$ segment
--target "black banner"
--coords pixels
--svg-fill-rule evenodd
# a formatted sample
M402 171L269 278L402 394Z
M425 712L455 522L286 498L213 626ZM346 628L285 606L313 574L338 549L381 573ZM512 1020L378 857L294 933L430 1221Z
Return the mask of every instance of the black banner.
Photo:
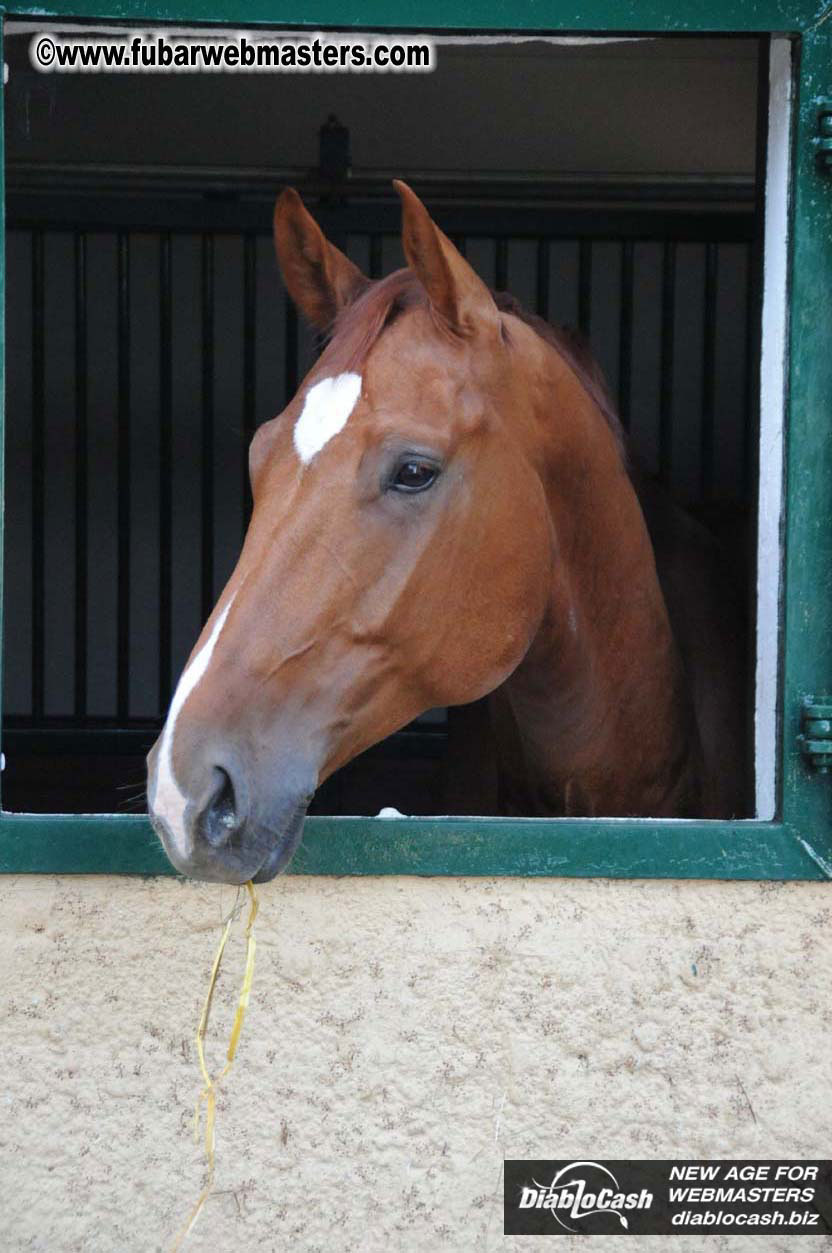
M817 1160L689 1160L651 1161L576 1159L572 1160L506 1160L504 1178L504 1234L680 1234L829 1234L832 1230L832 1162Z

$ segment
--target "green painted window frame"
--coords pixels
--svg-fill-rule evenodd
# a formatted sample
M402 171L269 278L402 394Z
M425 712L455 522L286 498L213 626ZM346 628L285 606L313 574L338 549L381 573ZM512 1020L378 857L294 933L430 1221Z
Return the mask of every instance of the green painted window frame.
M777 815L773 821L428 818L424 819L310 818L292 873L470 875L824 880L832 877L832 779L812 771L799 750L800 713L804 697L832 692L832 341L832 180L816 164L818 98L832 97L832 5L804 0L679 0L671 6L655 0L586 0L579 6L556 0L424 0L418 30L488 33L503 31L576 34L775 34L792 36L798 43L790 185L788 380L785 420L786 464L780 703L782 711ZM118 21L143 29L162 23L413 31L412 8L401 0L238 0L48 0L46 5L17 0L0 9L4 16L45 22L62 18ZM0 872L174 874L145 817L133 815L29 815L0 812ZM0 250L0 343L4 339L5 263Z

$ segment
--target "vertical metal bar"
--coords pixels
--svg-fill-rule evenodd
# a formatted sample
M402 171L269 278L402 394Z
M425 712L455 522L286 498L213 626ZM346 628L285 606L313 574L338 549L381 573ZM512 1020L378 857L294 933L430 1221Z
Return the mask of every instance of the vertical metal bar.
M659 475L662 482L668 484L671 478L672 464L674 359L675 315L676 241L666 239L663 247L662 302L659 435Z
M768 155L768 125L770 101L771 35L762 35L758 41L755 183L755 226L754 237L747 250L746 365L746 407L744 427L742 495L750 508L752 523L756 530L760 459L759 427L760 423L760 378L764 233ZM751 620L756 614L756 589L754 580L750 580L753 598Z
M374 233L369 236L369 277L376 280L382 276L383 264L383 238L380 234Z
M589 339L591 331L591 298L592 276L592 241L587 239L580 239L579 244L578 305L578 329L584 338Z
M31 713L35 726L42 720L44 711L44 654L45 556L44 549L45 471L44 312L44 231L36 229L32 233L31 245L32 319L32 453L31 540L32 544L31 627Z
M285 297L286 303L286 309L284 335L285 359L285 391L284 404L288 404L297 392L299 369L298 356L299 347L298 342L298 325L297 314L294 306L287 293Z
M161 717L170 703L172 684L172 485L173 462L172 404L172 265L170 232L162 232L159 238L159 559L159 639L158 710Z
M256 376L256 236L251 231L244 234L243 249L243 448L242 452L243 536L247 528L251 515L252 503L249 479L248 458L249 446L255 432Z
M207 232L202 235L202 430L201 453L201 609L203 622L207 619L213 606L214 560L214 291L214 236Z
M503 237L495 239L495 290L500 291L505 291L508 284L508 240Z
M625 429L629 428L630 418L632 375L632 354L634 291L634 245L632 240L624 240L622 244L621 272L619 347L619 393L618 402L619 416Z
M757 308L757 296L754 278L754 244L744 246L746 291L745 310L744 380L744 408L741 435L741 460L739 493L745 502L753 497L753 483L758 470L759 461L758 440L752 438L752 432L757 430L759 423L756 403L758 376L758 337L755 333L755 319Z
M705 265L703 315L702 416L700 439L700 495L703 501L709 499L712 493L714 472L715 436L715 373L716 311L718 272L718 243L708 242L705 248Z
M88 586L88 455L87 372L87 292L86 269L86 233L77 230L74 237L75 285L75 589L74 660L74 714L76 721L81 721L86 717L87 699L87 608Z
M116 709L119 726L126 725L129 713L130 581L131 521L130 342L130 242L128 230L119 230L117 238L117 353L118 400L117 407L118 438L117 443L117 540L118 562L117 589L117 642Z
M550 257L549 239L541 238L537 240L536 259L536 311L539 316L547 320L549 316Z

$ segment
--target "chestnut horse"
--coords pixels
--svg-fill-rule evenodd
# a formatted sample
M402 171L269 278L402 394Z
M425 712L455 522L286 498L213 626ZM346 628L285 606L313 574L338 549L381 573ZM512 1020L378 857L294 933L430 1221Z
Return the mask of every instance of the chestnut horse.
M488 696L501 809L531 816L730 816L742 807L737 684L731 632L708 546L696 528L658 499L642 503L628 470L622 435L597 372L565 336L488 289L405 184L395 183L403 208L402 241L408 267L372 283L324 236L294 190L284 190L274 210L275 246L287 289L312 326L331 334L327 346L283 414L259 428L249 450L254 509L239 561L193 650L148 763L149 814L173 864L186 875L222 881L268 880L285 867L298 845L308 804L319 783L357 755L433 706L459 706ZM661 518L662 544L653 550L644 510Z

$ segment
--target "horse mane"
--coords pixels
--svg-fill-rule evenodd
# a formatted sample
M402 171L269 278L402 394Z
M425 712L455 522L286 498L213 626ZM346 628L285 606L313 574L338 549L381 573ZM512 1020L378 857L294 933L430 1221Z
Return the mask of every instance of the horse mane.
M425 289L410 269L403 268L372 284L354 301L340 312L331 329L329 339L342 345L345 356L342 369L360 371L370 351L386 328L406 309L428 306ZM605 378L584 336L570 326L555 326L541 317L526 310L513 294L491 289L498 311L511 314L531 328L558 353L594 401L612 431L622 456L627 456L625 435Z
M555 350L571 369L603 415L613 434L622 456L626 456L626 441L624 429L619 418L604 374L593 354L585 336L574 328L566 325L555 326L540 316L527 311L512 293L492 291L492 295L499 310L514 315L532 329Z

